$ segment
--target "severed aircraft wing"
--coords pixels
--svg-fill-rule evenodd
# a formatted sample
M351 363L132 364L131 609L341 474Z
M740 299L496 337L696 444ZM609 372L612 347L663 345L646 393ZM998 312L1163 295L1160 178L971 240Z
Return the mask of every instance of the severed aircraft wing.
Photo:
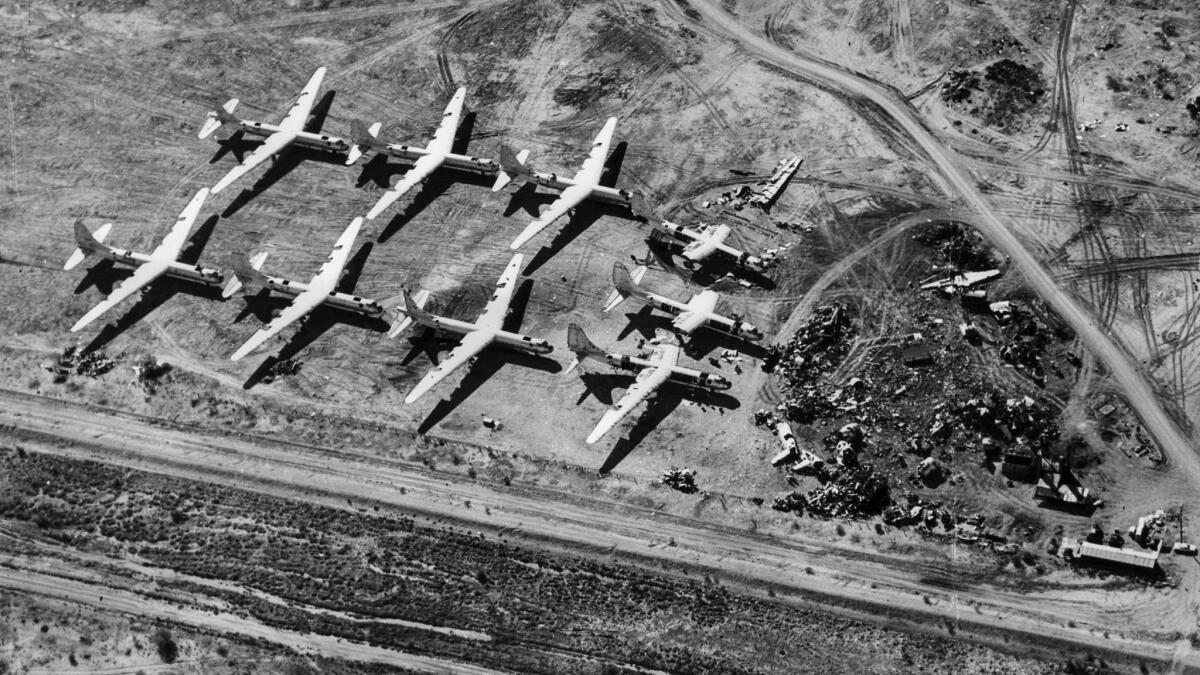
M151 258L158 260L173 261L177 260L184 245L187 241L192 227L209 193L208 188L201 188L179 215L175 223L170 231L159 245L149 254Z
M367 219L374 219L413 188L422 183L445 161L445 155L431 155L420 156L414 164L393 187L383 194L376 204L371 208L367 215Z
M639 372L637 379L622 398L610 409L606 411L597 425L585 441L589 444L593 444L623 419L626 415L658 389L661 385L667 381L672 371L674 359L664 355L655 366L646 368Z
M155 259L140 266L102 301L75 323L71 328L71 332L79 331L114 306L143 288L164 274L169 267L171 260L161 259Z
M616 117L610 117L595 139L588 156L574 178L574 182L591 186L599 185L617 121Z
M475 325L482 328L501 330L515 289L518 274L524 256L516 253L498 280L493 295L485 306Z
M326 72L326 67L318 67L281 123L280 128L285 131L296 132L303 130L316 100L316 96Z
M284 150L291 144L295 137L295 132L279 131L265 138L261 145L243 159L241 163L233 168L211 188L211 193L216 194L253 169Z
M466 87L458 89L444 111L442 120L427 149L430 153L439 154L449 153L452 149L459 124L466 94Z
M559 198L550 204L547 210L525 228L514 240L510 246L512 250L518 249L545 228L587 199L591 193L591 187L587 185L572 185L563 190Z
M236 361L241 359L292 323L304 317L323 303L335 289L349 256L352 244L358 233L363 221L362 216L354 219L337 241L329 257L309 283L308 288L293 298L292 302L274 319L256 333L231 356L231 360Z
M405 398L405 404L410 404L422 396L444 379L451 373L475 356L493 341L495 334L491 331L473 331L464 335L458 345L439 363L431 369Z

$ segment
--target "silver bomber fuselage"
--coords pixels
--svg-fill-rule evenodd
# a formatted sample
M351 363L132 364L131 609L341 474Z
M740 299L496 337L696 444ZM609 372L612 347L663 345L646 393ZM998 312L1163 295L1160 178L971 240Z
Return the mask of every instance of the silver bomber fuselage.
M546 340L534 338L503 330L494 330L493 335L494 342L512 348L536 354L543 354L550 353L554 348ZM459 335L490 330L485 328L481 328L472 323L443 317L433 316L428 319L422 318L416 321L421 324L442 333Z
M325 305L371 317L377 317L383 314L384 308L375 300L334 291L324 301ZM271 291L290 296L296 296L308 289L308 284L292 281L278 277L267 276L264 285Z
M341 138L327 134L321 134L304 131L294 132L294 145L328 151L341 152L348 151L352 144ZM239 120L238 125L244 133L265 137L283 130L278 125L248 120Z
M627 207L631 205L632 193L625 190L601 185L590 186L592 191L589 199ZM533 172L525 179L538 185L561 191L578 183L572 180L553 173L541 172Z
M224 281L224 274L218 270L173 261L168 264L165 274L172 277L212 286L220 286ZM102 254L105 258L134 267L154 261L150 256L139 252L123 249L112 248Z
M443 157L442 166L454 169L489 175L493 175L499 171L499 164L493 160L455 153L446 153ZM387 155L400 159L412 161L428 155L435 154L422 147L403 145L388 145L385 151Z
M721 391L730 389L732 385L730 381L721 376L696 369L679 366L673 366L669 377L671 381L694 387ZM649 360L629 355L605 352L601 357L606 363L615 368L636 373L648 368L656 368L658 364Z

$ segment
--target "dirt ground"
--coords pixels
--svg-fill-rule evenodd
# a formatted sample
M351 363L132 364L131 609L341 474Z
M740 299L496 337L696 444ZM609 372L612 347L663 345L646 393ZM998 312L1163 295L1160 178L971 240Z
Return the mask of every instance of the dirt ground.
M1165 563L1170 592L1135 586L1114 591L1045 555L1050 540L1083 535L1091 521L1122 530L1147 511L1189 504L1196 487L1135 451L1137 427L1114 385L1077 344L1084 364L1045 389L957 339L958 308L909 289L938 261L904 234L877 242L913 212L954 206L924 157L886 132L887 120L869 106L787 77L734 44L687 24L689 3L523 1L184 5L162 2L0 7L6 98L0 115L2 288L9 305L0 315L0 385L12 389L229 431L342 446L348 454L394 457L443 471L585 494L777 535L857 536L865 547L1006 570L1012 581L1119 596L1131 621L1147 633L1193 637L1200 580L1190 564ZM75 218L92 228L113 221L112 244L149 251L194 191L217 180L234 162L195 135L211 102L239 96L244 115L277 121L315 66L329 67L324 89L336 92L324 129L345 136L352 118L383 122L387 140L423 143L455 86L466 86L474 120L470 152L493 157L500 142L530 150L536 168L573 173L606 116L619 116L616 140L628 143L616 185L643 192L659 213L686 222L729 222L737 245L756 252L785 247L764 288L655 268L646 279L657 291L683 298L708 284L725 295L721 308L744 314L776 344L800 307L842 298L856 303L862 340L909 332L919 311L945 318L946 354L990 372L1008 395L1030 395L1061 410L1060 427L1085 439L1080 474L1108 503L1091 518L1037 507L1028 485L1010 485L968 455L954 458L963 481L921 494L980 512L1043 560L1039 574L1013 569L1008 559L891 528L799 518L760 506L793 488L768 462L778 443L753 423L752 412L779 402L778 383L746 349L739 364L708 360L733 343L710 339L687 364L718 371L735 382L727 397L705 401L669 394L592 447L582 440L623 387L589 386L574 374L565 377L565 326L576 321L600 345L628 352L664 324L628 305L602 315L613 262L646 255L646 223L583 209L573 223L556 223L526 248L528 295L519 329L557 346L546 361L493 352L411 407L402 398L432 364L421 346L370 327L320 320L238 364L227 358L269 315L270 308L174 286L126 303L76 337L66 331L120 274L63 272ZM1188 70L1199 26L1185 2L1140 9L1027 2L975 3L866 0L796 3L722 2L744 27L885 83L905 94L931 130L959 156L999 213L1152 377L1167 407L1189 434L1197 408L1195 211L1200 113L1189 112L1199 84ZM386 301L403 287L432 289L439 313L473 319L511 254L506 245L545 200L514 200L475 181L435 180L363 230L355 293ZM231 253L269 252L267 271L302 281L314 273L346 221L368 209L403 166L355 168L309 159L268 185L253 174L206 204L202 263L224 269ZM700 205L770 172L779 159L804 156L800 172L769 213ZM60 383L41 366L72 344L105 351L118 366L97 378L73 376ZM682 495L649 485L669 465L695 468L703 495ZM265 383L255 371L272 352L295 356L300 371ZM171 364L173 371L152 387L136 381L131 367L147 354ZM947 100L945 84L959 70L979 83L963 101ZM1018 63L1033 83L1005 90L997 63ZM997 292L1021 295L1020 276L1005 276ZM1144 609L1151 596L1170 595L1168 612ZM828 426L798 428L804 442L817 442ZM1117 404L1115 416L1099 418L1101 400ZM482 426L484 416L502 421L499 432ZM938 371L917 376L932 387Z

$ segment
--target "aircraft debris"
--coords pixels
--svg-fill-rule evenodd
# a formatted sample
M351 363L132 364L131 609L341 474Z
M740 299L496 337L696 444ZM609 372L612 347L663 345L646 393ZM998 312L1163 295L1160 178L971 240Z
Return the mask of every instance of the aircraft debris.
M690 469L684 468L671 467L663 472L658 481L653 484L656 486L663 485L687 494L697 493L698 489L695 483L695 471Z
M90 377L97 377L115 368L115 360L100 351L80 351L78 346L73 345L66 348L54 363L47 362L42 365L44 369L54 374L53 382L58 383L65 382L71 374Z

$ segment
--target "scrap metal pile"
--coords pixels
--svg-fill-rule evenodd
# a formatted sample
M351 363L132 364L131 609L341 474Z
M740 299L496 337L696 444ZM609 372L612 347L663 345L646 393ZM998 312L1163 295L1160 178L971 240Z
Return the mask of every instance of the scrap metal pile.
M92 377L97 377L115 368L115 360L98 351L80 351L77 346L69 346L62 353L56 363L43 363L43 368L54 374L53 382L58 383L64 383L72 374Z
M802 326L786 344L774 347L764 360L764 367L767 371L778 370L789 386L810 380L814 375L835 369L846 356L856 332L850 313L842 303L834 303L816 308L810 321Z
M695 471L690 469L681 469L676 467L672 467L664 471L656 485L664 485L671 488L686 494L692 494L698 491L695 481Z

